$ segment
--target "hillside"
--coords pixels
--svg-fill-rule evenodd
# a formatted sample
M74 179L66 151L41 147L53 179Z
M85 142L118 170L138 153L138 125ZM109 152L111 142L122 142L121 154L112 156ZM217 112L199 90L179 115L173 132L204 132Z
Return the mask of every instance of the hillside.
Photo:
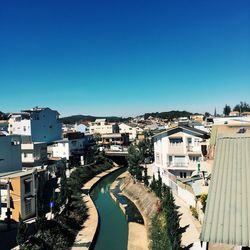
M108 122L123 122L128 120L128 118L117 117L115 116L105 117L101 117L86 115L75 115L71 116L60 118L61 122L65 124L73 124L81 122L92 122L96 120L97 119L107 119Z
M189 117L191 115L196 114L198 113L192 113L187 111L183 111L173 110L172 111L164 112L145 113L144 116L145 120L146 119L151 116L156 118L169 119L177 118L182 117Z

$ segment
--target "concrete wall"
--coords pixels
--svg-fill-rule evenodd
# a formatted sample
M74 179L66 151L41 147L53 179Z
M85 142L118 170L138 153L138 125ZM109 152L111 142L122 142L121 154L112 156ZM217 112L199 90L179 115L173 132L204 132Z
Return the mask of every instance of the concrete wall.
M22 166L21 161L21 140L20 136L17 136L11 135L9 136L0 136L0 173L2 173L12 171L21 170Z
M36 120L32 119L31 124L32 141L35 142L50 142L56 140L58 140L62 138L62 124L59 122L57 112L49 109L44 109L38 113L39 120Z

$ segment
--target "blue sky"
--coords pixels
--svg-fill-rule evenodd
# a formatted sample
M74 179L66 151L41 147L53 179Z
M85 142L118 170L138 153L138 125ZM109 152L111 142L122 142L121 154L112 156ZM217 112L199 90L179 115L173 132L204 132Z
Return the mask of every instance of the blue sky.
M35 0L0 0L0 110L7 112L17 111L35 106L48 106L59 111L62 115L79 114L130 116L155 111L165 111L176 109L198 112L213 112L215 107L219 113L225 104L233 105L242 101L250 102L250 0L244 0L201 0L164 0L160 1L132 0Z

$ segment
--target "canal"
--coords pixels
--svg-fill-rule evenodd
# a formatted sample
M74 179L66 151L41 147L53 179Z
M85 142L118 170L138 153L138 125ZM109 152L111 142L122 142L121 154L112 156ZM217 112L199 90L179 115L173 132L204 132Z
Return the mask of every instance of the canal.
M128 230L128 225L125 217L123 213L117 204L113 200L110 195L109 190L110 186L119 175L123 173L127 169L123 168L118 170L106 177L102 180L95 186L91 192L91 196L97 208L99 215L99 229L95 245L93 249L96 250L127 250Z

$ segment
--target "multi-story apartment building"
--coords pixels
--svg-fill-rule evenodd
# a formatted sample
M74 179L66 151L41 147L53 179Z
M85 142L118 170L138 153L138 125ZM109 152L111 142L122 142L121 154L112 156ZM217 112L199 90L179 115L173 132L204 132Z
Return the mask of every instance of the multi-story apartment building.
M0 131L0 173L21 170L22 166L21 157L21 137L17 135L6 135Z
M119 126L115 123L109 123L105 120L107 119L96 119L95 122L90 123L90 125L89 130L90 134L106 134L115 133L119 133Z
M206 132L189 127L180 125L178 126L167 130L154 136L153 135L154 141L155 165L156 171L160 170L161 173L165 173L169 172L177 177L181 178L185 178L190 177L195 170L202 170L202 163L203 157L201 143L204 139L208 138L208 134Z
M56 140L62 139L62 126L59 120L59 113L49 108L40 108L36 107L30 110L25 110L20 113L12 113L10 116L8 129L10 134L15 134L27 136L31 136L32 142L50 142Z

